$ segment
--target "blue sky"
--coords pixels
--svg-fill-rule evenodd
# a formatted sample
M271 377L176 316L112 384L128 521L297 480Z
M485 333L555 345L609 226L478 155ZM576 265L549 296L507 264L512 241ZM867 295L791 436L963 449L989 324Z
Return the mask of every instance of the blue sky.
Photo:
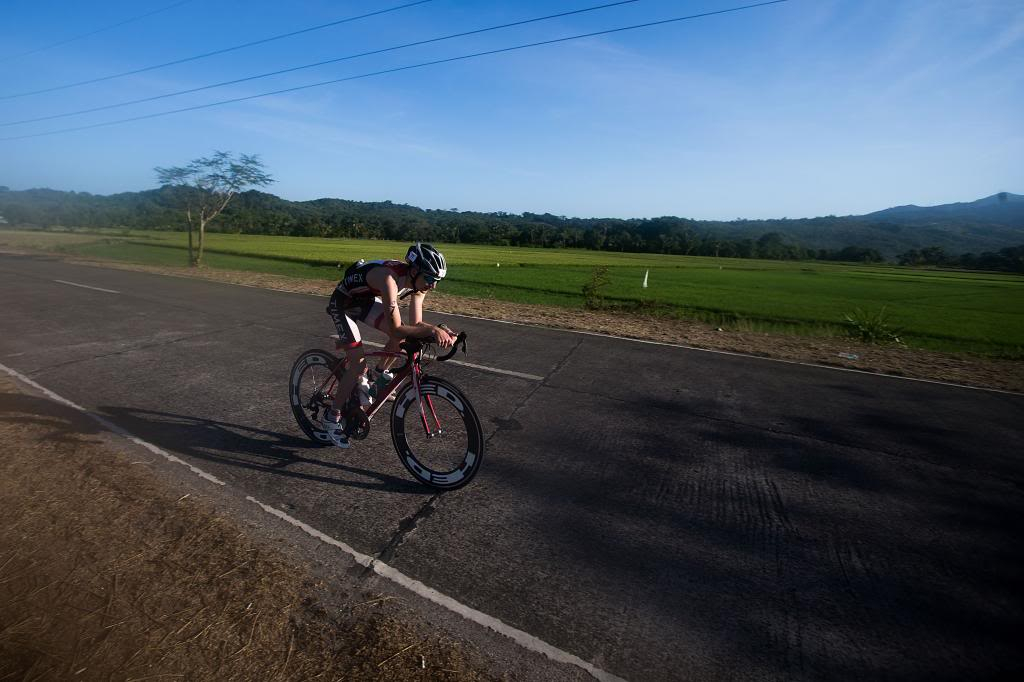
M1024 192L1024 4L1019 0L791 0L782 4L418 69L108 127L0 142L0 184L16 189L43 187L107 194L156 187L153 166L179 165L217 149L259 154L277 182L267 190L291 200L337 197L365 201L389 200L430 208L616 217L674 215L702 219L765 218L856 214L907 203L926 205L973 200L999 191ZM27 52L172 5L175 0L6 0L0 7L0 97L131 70L407 3L403 0L274 2L267 0L193 0L127 24L31 54ZM406 9L173 67L38 95L0 99L0 124L148 97L375 49L601 4L601 0L434 0ZM641 0L628 5L368 57L130 107L22 125L0 126L0 137L26 135L148 114L488 50L750 4L757 0Z

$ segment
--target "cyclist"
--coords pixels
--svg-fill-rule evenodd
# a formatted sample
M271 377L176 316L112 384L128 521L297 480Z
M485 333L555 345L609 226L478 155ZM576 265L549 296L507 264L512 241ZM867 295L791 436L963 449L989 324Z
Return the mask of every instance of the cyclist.
M326 310L334 322L348 359L347 368L339 383L333 407L325 410L321 421L333 444L343 448L349 447L348 438L343 429L341 408L345 406L359 379L367 370L361 337L357 322L373 327L389 336L384 350L398 352L401 339L408 338L432 338L443 348L451 347L455 338L442 329L422 320L424 298L446 274L446 261L443 255L430 244L417 242L408 249L405 261L393 260L358 261L348 268L343 279L337 286ZM410 296L409 323L403 324L398 301ZM385 372L390 365L390 361L376 368L378 372Z

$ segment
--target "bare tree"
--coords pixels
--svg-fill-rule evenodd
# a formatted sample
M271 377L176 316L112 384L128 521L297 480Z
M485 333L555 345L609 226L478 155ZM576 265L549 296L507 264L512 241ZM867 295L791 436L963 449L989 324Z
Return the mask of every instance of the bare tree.
M235 194L246 187L260 187L273 183L273 178L266 173L258 155L241 154L235 159L229 152L215 151L211 157L195 159L184 167L154 168L160 184L174 187L185 209L188 226L189 265L193 267L201 266L206 226L221 213ZM197 233L197 240L193 239L193 233Z

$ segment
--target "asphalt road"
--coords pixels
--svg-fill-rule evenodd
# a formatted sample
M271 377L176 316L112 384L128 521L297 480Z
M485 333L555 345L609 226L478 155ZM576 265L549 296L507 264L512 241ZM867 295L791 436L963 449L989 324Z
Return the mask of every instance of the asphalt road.
M324 298L5 255L0 256L0 363L337 539L464 603L627 680L914 679L982 679L1024 670L1020 642L1024 565L1024 397L1013 395L449 316L434 316L470 333L470 362L543 377L537 381L450 364L436 370L471 397L486 430L488 454L477 480L462 490L438 496L414 483L397 460L382 420L367 440L348 450L310 447L291 417L285 385L292 361L306 347L331 348Z

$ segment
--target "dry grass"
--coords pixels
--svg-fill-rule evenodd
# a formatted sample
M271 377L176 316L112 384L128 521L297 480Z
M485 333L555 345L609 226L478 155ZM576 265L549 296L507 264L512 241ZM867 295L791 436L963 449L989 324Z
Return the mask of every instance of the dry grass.
M319 589L307 568L278 551L251 541L236 523L193 496L170 493L143 463L133 463L98 437L94 422L60 405L18 392L10 380L0 377L0 439L5 445L0 465L0 647L0 680L335 680L488 679L473 669L463 652L441 633L423 636L423 629L381 614L385 596L359 600L341 613L329 614L318 602Z

